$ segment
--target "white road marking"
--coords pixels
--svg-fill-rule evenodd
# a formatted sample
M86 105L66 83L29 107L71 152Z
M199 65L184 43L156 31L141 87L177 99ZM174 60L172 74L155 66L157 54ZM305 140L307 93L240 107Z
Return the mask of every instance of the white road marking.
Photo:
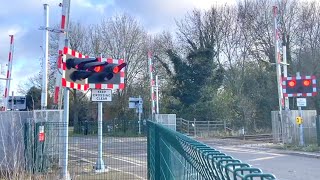
M225 151L240 153L244 153L259 154L265 154L275 156L287 156L283 154L282 154L267 152L256 150L245 150L240 148L226 147L219 147L219 149L223 149Z
M117 171L128 174L132 175L140 179L145 180L146 180L146 179L140 176L139 176L136 174L122 170L117 168L113 168L109 166L109 168L107 165L107 168ZM95 164L95 162L89 160L84 158L81 158L77 156L69 154L70 156L81 159L83 161L93 164Z
M271 159L279 157L280 156L270 156L268 157L263 157L254 159L246 160L249 162L258 161Z
M121 157L105 153L104 153L103 157L108 157L114 159L126 162L133 164L137 166L141 166L146 164L146 162L137 160L132 158L126 157ZM74 147L68 147L71 149L75 151L88 153L90 154L97 155L97 152L91 151L84 149L82 149ZM142 157L144 157L143 155Z
M132 175L140 179L145 180L146 180L146 179L140 176L139 176L136 174L124 171L120 169L108 167L110 169L121 172Z

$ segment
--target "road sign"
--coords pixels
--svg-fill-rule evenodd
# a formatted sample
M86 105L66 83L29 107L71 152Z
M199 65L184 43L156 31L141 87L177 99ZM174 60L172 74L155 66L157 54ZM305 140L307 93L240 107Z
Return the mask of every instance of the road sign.
M8 105L8 107L6 108L11 109L25 110L26 108L26 97L24 96L13 96L13 100L12 99L12 96L9 96ZM12 101L13 101L13 107L12 106Z
M91 92L91 101L96 102L103 102L112 101L112 90L108 89L103 90L101 89L92 89Z
M143 102L142 98L138 97L140 98L134 98L130 97L129 100L129 108L133 108L132 109L136 108L136 112L138 113L142 113L143 111Z
M303 123L303 121L302 117L298 116L297 118L296 116L296 123L299 125Z
M136 113L138 113L139 117L139 134L141 134L141 115L143 112L143 101L141 97L139 95L139 98L137 98L129 97L129 108L133 108L133 109L135 108L136 109Z
M300 107L306 107L307 105L306 98L297 98L297 106Z
M39 126L39 131L38 138L39 142L44 142L45 141L45 137L44 126L42 125L43 126Z
M131 109L137 108L138 103L143 100L141 99L143 98L134 98L130 97L129 100L129 108L133 108Z

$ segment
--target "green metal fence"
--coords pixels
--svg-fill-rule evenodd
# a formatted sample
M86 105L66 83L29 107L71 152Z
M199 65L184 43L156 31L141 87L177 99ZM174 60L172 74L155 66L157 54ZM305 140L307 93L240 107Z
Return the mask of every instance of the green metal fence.
M65 128L66 124L57 122L41 122L33 123L29 121L24 124L24 142L25 148L24 150L25 168L26 171L33 174L36 173L46 173L50 171L57 170L58 163L59 159L59 145L61 142L59 141L60 133L59 133L64 125ZM41 125L44 129L43 130L44 133L43 140L39 139Z
M191 179L226 180L251 180L255 179L264 180L272 180L277 179L272 175L263 173L260 169L252 167L251 166L206 145L177 132L169 129L159 124L149 121L147 122L148 130L148 136L147 134L148 142L147 148L148 154L148 179L154 180L167 179L177 179L186 180Z

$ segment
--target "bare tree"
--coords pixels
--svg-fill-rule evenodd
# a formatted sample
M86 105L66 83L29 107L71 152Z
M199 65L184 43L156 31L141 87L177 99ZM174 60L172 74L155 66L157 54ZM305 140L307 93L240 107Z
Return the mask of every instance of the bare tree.
M118 102L117 106L120 111L118 113L118 118L124 115L126 110L127 104L128 93L133 84L137 83L140 78L147 72L147 49L146 43L148 38L147 34L137 20L130 16L126 14L122 14L120 15L116 15L110 18L102 20L99 26L92 28L90 33L91 37L91 42L99 42L99 44L95 43L91 43L97 45L92 47L95 52L93 53L101 53L105 56L111 57L117 59L124 59L127 64L125 71L125 80L126 88L121 91L117 91ZM99 50L101 52L96 52Z

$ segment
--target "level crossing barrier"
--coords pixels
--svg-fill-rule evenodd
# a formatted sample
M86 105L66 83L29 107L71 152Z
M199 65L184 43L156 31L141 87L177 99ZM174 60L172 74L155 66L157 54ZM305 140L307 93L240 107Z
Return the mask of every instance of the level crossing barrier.
M188 137L182 134L167 128L155 122L148 121L147 124L148 128L147 141L148 163L147 161L148 169L148 179L152 180L169 179L174 179L189 180L195 179L199 180L203 179L210 180L253 180L257 179L262 180L273 180L277 178L271 174L263 173L261 169L253 167L220 151Z

